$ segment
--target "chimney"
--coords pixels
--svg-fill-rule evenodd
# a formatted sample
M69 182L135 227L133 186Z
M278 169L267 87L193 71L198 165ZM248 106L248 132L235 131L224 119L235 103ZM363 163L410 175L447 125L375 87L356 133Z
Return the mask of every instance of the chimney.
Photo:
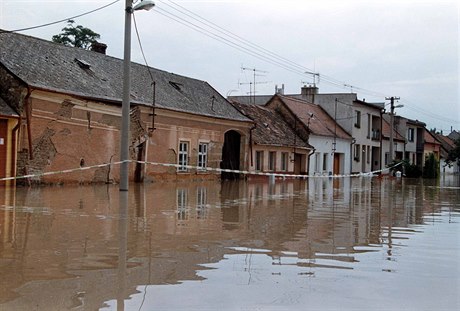
M310 86L312 85L307 85L309 86L303 86L301 89L301 98L312 103L315 103L315 95L317 95L319 90L317 86L316 88L316 85Z
M283 83L281 88L278 88L278 85L275 85L275 93L277 94L284 95L284 85Z
M103 54L105 55L106 53L107 45L103 43L98 42L94 42L91 46L91 51L92 51Z
M301 89L301 93L302 97L305 96L309 96L318 94L318 86L317 88L314 84L313 86L303 86Z

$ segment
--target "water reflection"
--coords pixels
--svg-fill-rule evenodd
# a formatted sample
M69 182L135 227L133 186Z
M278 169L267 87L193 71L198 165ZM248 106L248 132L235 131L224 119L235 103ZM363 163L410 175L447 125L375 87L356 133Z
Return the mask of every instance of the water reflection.
M362 298L356 298L343 288L345 280L350 283L348 287L362 290L373 300L381 299L380 295L373 296L364 289L389 274L403 284L407 267L400 261L422 267L420 261L411 254L423 249L423 254L436 261L443 260L450 250L454 264L443 288L447 293L458 288L459 257L458 224L460 195L458 179L449 179L434 183L424 181L368 178L340 179L318 179L278 181L274 184L260 182L186 183L171 183L135 185L129 193L119 192L117 187L107 186L0 189L0 310L91 310L103 308L117 310L198 308L231 309L268 306L301 310L306 299L312 307L326 297L322 292L331 291L337 298L329 300L331 308L340 308L342 301L354 302L354 306L361 306ZM414 244L434 225L439 232L450 232L445 240ZM230 306L228 292L239 293ZM452 298L447 306L456 306L458 299ZM411 271L417 275L428 273L422 269ZM437 248L438 253L425 250L427 246ZM202 294L205 287L214 298ZM273 300L266 294L275 288ZM241 285L256 286L241 291ZM177 300L181 295L192 301Z

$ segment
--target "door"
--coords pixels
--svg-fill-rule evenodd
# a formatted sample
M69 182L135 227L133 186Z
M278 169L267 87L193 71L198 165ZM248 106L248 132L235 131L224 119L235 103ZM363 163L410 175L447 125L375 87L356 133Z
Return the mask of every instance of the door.
M338 153L334 153L333 166L333 174L336 175L337 175L341 174L340 167L340 154Z
M306 155L297 153L295 153L294 156L294 174L297 175L305 175L306 173Z

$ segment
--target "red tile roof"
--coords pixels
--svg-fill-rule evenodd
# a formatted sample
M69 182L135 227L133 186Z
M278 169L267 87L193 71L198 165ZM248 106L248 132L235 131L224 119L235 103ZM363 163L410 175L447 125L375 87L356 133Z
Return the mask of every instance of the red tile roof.
M232 101L232 105L238 109L242 114L251 119L257 124L253 132L253 140L255 144L264 145L306 148L313 148L296 133L283 118L279 113L267 107L258 105L237 103Z
M425 143L428 143L441 145L441 143L428 131L425 127L424 135L424 139Z
M389 138L390 136L390 123L386 120L382 118L382 137L385 138ZM395 140L404 141L405 141L405 137L403 136L398 132L394 129L393 132L393 137Z
M279 96L282 102L308 127L312 134L322 136L336 137L346 139L351 139L351 136L339 125L335 122L333 118L326 113L319 105L312 104L306 101L284 96Z

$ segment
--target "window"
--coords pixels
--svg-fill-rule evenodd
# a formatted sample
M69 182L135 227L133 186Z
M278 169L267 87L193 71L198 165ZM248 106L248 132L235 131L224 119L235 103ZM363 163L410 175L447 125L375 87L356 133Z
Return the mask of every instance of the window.
M323 156L323 171L327 171L328 165L328 153L324 153Z
M287 171L288 169L288 153L286 152L282 152L281 155L281 170L283 171Z
M361 112L357 110L356 111L356 118L355 127L360 128L361 126Z
M263 169L263 151L256 151L256 160L255 167L256 171L262 171Z
M188 159L189 142L181 141L179 144L178 162L179 166L178 171L182 172L187 171Z
M208 144L206 143L199 143L198 150L198 165L197 165L199 170L205 170L207 166L208 150Z
M386 152L385 155L385 160L384 158L385 164L386 165L388 165L389 156L389 152Z
M276 152L269 152L269 171L275 171L276 169Z
M315 172L319 172L320 170L320 153L315 153Z
M358 162L360 161L360 150L361 152L360 148L361 149L359 144L355 144L354 151L354 160Z
M414 142L415 131L414 128L408 128L407 138L409 142Z

